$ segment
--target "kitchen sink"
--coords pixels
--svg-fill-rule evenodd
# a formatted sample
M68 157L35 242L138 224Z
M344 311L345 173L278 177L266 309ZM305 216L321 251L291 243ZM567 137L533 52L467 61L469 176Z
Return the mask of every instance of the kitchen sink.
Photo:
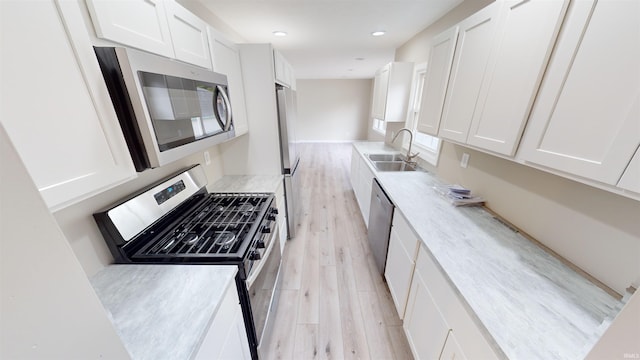
M416 171L415 166L406 163L402 161L373 161L374 165L378 171Z
M403 161L405 158L405 156L400 154L367 154L368 158L372 161L376 162L377 161L392 161L396 162L399 161Z

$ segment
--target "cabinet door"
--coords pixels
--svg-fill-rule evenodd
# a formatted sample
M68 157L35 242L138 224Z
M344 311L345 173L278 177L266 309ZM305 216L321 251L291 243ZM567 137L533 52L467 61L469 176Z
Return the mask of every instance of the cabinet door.
M438 309L427 288L426 283L418 271L416 271L413 277L411 288L403 325L406 335L414 356L417 359L438 359L442 351L449 329L449 327Z
M350 167L350 179L352 187L355 193L358 184L360 156L358 151L353 146L352 151ZM357 198L357 193L356 196Z
M174 57L174 53L164 1L158 0L132 0L124 1L102 0L87 0L87 4L97 36L106 39L168 57Z
M228 40L219 32L208 26L208 36L211 50L213 66L214 71L227 75L229 86L229 96L232 107L232 113L236 136L239 136L248 132L248 123L245 96L243 75L241 65L239 49L236 45Z
M522 133L537 90L569 2L568 0L533 1L523 0L511 0L505 2L500 12L500 17L496 39L482 85L467 140L468 144L509 156L513 156Z
M495 2L459 23L459 33L449 83L447 90L443 114L439 130L439 136L462 143L466 142L467 136L475 108L497 26L500 3Z
M421 102L421 110L419 116L418 131L436 136L438 132L450 74L458 35L458 25L433 38L430 50L426 76L423 87Z
M236 289L233 281L227 288L224 296L216 312L209 328L195 357L196 360L205 359L251 359L250 351L242 314Z
M636 152L626 169L617 186L622 189L629 190L635 192L640 193L640 146L636 151Z
M415 266L415 259L417 252L418 240L411 230L399 211L395 211L389 244L385 272L385 277L400 319L404 318L407 300Z
M135 171L92 48L78 3L62 1L56 5L51 1L29 1L17 3L3 11L2 19L1 86L3 97L0 118L40 192L50 209L56 210L120 183L135 176Z
M377 119L384 120L385 118L386 103L388 86L390 70L390 64L377 71L374 83L374 96L373 101L372 116Z
M447 337L446 341L439 359L444 360L465 360L467 359L455 337L453 330L450 330Z
M572 3L532 111L520 151L521 157L526 161L608 184L616 185L640 142L640 39L640 1L581 1Z
M289 71L288 66L286 60L282 54L279 51L275 50L273 51L274 57L274 70L275 80L279 83L286 86L290 86L288 71Z
M205 22L183 7L174 1L166 1L168 21L176 59L199 66L210 69L212 68L211 62L211 58L207 36L207 26Z

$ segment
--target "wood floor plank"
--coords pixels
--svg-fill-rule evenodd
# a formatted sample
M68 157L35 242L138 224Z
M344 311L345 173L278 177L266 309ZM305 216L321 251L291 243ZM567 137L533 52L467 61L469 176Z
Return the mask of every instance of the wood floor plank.
M360 302L364 321L368 345L370 353L375 355L377 359L393 359L393 349L382 314L379 305L377 295L374 290L373 292L358 292Z
M319 357L317 324L300 324L296 326L295 337L295 342L293 355L293 359L316 359Z
M319 246L320 266L335 266L335 249L334 240L335 234L331 231L328 230L323 232L319 233ZM333 228L330 225L329 228Z
M298 302L298 290L281 290L274 323L267 343L261 345L260 358L289 360L293 358L294 344L293 339L296 329L297 314L295 310Z
M335 266L321 266L320 275L320 299L318 335L318 345L321 359L344 359L344 350L340 311L340 304L338 290L337 270Z
M306 242L305 251L303 256L304 262L304 266L300 291L298 309L298 324L318 324L319 314L320 291L319 241L320 234L317 232L310 232L306 238Z
M301 255L305 253L305 248L307 233L305 225L298 227L298 235L293 239L287 240L283 256L281 272L282 278L281 289L298 290L300 289L302 281L303 266L304 259Z

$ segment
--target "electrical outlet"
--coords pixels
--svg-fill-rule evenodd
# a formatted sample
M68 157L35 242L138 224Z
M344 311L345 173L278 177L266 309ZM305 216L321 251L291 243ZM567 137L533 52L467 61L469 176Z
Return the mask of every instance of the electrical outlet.
M462 168L467 168L468 166L469 158L469 154L467 153L463 153L462 156L461 160L460 165Z
M211 163L210 155L208 151L205 151L204 154L205 165L210 165Z

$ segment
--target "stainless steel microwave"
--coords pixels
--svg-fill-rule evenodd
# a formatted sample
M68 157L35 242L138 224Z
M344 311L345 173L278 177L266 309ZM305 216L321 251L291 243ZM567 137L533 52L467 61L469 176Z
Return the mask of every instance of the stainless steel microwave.
M227 79L225 75L170 59L136 50L120 47L94 47L96 55L127 144L137 171L161 166L235 137Z

